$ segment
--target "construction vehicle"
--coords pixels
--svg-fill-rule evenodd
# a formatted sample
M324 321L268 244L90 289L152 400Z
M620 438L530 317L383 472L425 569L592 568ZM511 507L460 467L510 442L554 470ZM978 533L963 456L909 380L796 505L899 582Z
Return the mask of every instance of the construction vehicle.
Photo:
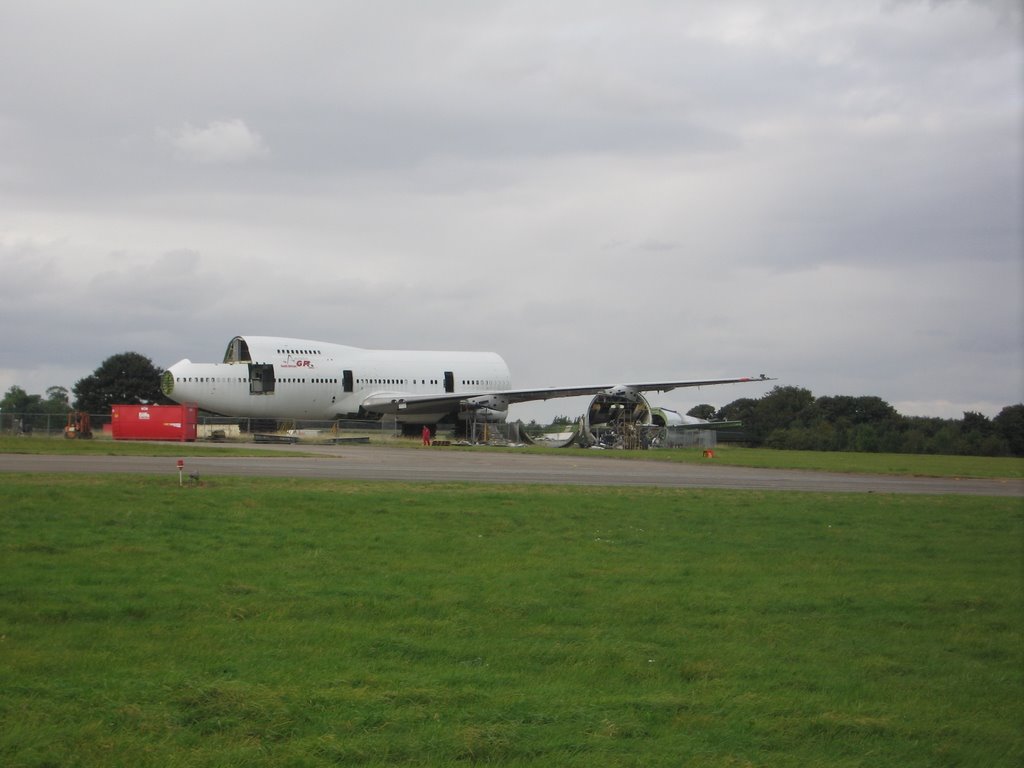
M64 430L64 436L68 439L90 439L93 437L89 413L75 411L68 413L67 424Z

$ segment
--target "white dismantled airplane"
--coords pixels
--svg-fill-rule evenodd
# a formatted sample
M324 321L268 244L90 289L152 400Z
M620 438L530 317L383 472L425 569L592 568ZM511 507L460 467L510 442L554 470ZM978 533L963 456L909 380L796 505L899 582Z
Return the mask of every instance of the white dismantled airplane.
M174 364L162 375L162 392L176 402L194 404L207 411L226 416L283 419L330 420L342 418L374 418L392 414L403 424L432 425L455 418L504 421L510 404L547 399L600 394L628 399L646 391L669 391L675 388L770 380L765 376L682 381L669 381L523 389L512 389L509 367L499 355L491 352L403 351L365 349L318 341L266 336L237 336L230 341L222 363L194 363L186 358Z

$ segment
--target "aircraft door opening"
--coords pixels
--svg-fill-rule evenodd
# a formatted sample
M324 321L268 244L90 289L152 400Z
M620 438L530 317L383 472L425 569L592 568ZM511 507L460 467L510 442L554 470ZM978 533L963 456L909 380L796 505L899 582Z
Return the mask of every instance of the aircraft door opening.
M450 371L444 371L444 391L447 393L455 393L455 384L454 373Z
M344 370L342 378L343 388L343 392L350 393L354 391L354 378L352 370Z
M250 395L257 395L274 394L276 381L272 364L261 364L249 363L249 375Z

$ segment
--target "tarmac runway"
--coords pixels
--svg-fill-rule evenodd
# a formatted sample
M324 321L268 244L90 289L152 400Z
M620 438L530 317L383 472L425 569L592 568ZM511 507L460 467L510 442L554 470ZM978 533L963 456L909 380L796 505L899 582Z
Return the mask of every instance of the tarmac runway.
M222 476L316 478L377 481L626 486L903 494L955 494L1024 497L1024 479L1002 479L933 478L744 468L715 463L713 458L697 465L641 460L617 460L575 451L563 456L535 455L506 451L454 451L441 448L412 449L371 446L310 447L306 446L274 446L275 457L188 456L187 448L183 452L186 473L198 473L200 479ZM0 473L100 473L165 474L177 477L176 459L138 456L81 456L0 454ZM279 455L294 450L295 457Z

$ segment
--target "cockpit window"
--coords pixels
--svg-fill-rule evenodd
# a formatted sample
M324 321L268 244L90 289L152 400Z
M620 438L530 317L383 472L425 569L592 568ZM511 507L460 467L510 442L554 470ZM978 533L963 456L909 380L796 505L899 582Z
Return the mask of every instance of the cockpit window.
M251 356L247 344L243 338L239 336L232 339L227 348L224 358L224 363L230 363L251 362Z

